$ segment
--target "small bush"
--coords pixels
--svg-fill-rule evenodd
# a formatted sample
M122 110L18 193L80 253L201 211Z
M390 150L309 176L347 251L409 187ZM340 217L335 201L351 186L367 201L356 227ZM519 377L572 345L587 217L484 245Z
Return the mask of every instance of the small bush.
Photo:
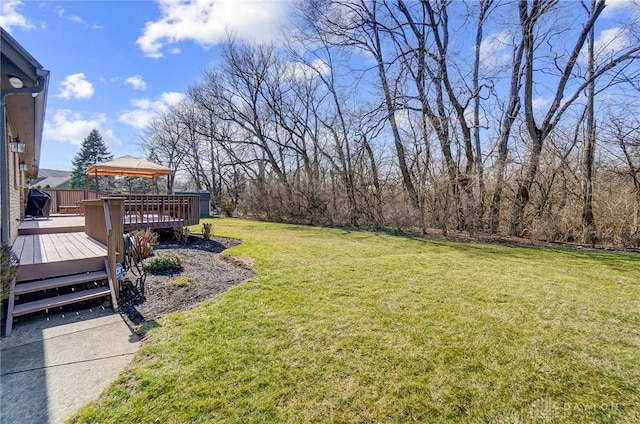
M619 235L619 244L620 244L625 248L640 248L640 232L633 234L624 233Z
M191 234L188 228L186 227L175 227L173 230L173 239L182 244L186 244Z
M159 273L176 272L181 270L182 266L180 258L174 254L168 254L164 255L160 255L156 257L152 258L146 263L144 267L146 271L157 274Z
M157 245L158 241L158 234L150 229L146 228L145 229L132 231L129 235L130 236L135 247L141 258L147 258L153 255L153 246Z
M185 287L190 285L196 282L196 280L194 277L186 276L180 276L170 280L168 283L173 286L180 287Z
M232 202L225 202L222 207L222 210L226 217L233 217L234 211L235 213L236 205Z
M0 275L1 287L0 300L3 300L7 298L10 290L11 284L17 273L19 266L19 260L9 245L3 244L0 247Z
M205 223L202 224L202 234L204 239L209 241L211 236L213 224L205 222Z

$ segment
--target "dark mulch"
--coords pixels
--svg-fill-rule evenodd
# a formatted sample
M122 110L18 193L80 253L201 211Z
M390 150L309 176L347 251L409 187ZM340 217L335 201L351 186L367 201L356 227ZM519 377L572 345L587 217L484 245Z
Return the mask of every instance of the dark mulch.
M137 276L131 271L127 272L121 285L120 313L135 327L154 320L160 316L177 311L185 310L200 302L211 298L252 277L254 273L249 266L239 261L221 257L220 253L229 248L240 243L236 240L216 237L206 240L198 236L191 236L185 245L169 240L162 240L154 248L154 255L176 254L182 261L183 268L179 273L158 275L147 273L144 278ZM183 287L170 284L171 280L179 276L192 277L196 281Z

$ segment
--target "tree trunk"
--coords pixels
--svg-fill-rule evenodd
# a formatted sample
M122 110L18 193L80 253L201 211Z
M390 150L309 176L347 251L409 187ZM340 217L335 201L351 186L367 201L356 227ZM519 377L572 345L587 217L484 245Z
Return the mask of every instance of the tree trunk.
M515 52L512 63L512 72L509 96L509 102L502 119L501 128L498 144L497 179L490 206L489 225L489 231L493 234L497 233L500 221L502 193L506 168L508 153L508 143L512 126L517 116L520 109L520 99L519 94L521 86L521 65L524 46L522 40Z
M524 212L530 198L530 191L537 174L540 160L543 143L545 136L539 133L536 138L532 140L533 144L531 152L523 180L519 183L512 210L510 225L509 234L513 236L522 236L523 227Z
M594 113L595 79L587 86L587 101L586 132L584 140L582 155L582 186L583 208L582 214L583 232L584 243L594 246L596 241L596 229L593 211L593 170L595 150L595 122ZM588 61L588 76L591 80L594 74L594 45L595 39L594 28L592 27L587 41ZM592 0L592 10L595 9L595 0Z
M371 17L372 19L372 33L375 45L374 47L377 64L378 73L383 90L388 119L391 127L399 166L401 173L403 184L413 204L421 215L424 215L420 199L413 183L406 159L405 149L400 134L395 115L396 108L387 77L385 67L385 63L382 56L382 45L376 20L375 15ZM426 234L426 229L423 224L422 232Z
M483 30L485 21L490 8L494 0L482 0L480 3L480 14L478 20L478 25L476 30L474 63L473 72L473 84L474 94L473 117L474 131L473 133L475 145L475 168L478 186L478 203L479 207L478 214L478 221L481 226L484 217L485 203L485 187L482 157L480 126L480 92L481 88L479 82L480 58L480 51L483 35Z

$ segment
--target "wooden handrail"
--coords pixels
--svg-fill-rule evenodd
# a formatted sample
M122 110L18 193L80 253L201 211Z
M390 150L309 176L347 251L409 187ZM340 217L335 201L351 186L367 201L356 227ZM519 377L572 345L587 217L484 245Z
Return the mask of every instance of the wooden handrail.
M93 200L86 200L82 202L85 212L85 233L89 236L105 245L107 249L107 256L105 259L105 268L109 282L109 286L111 293L113 307L116 312L118 308L119 292L119 286L116 276L116 263L123 258L123 225L122 221L123 211L123 199L113 197Z
M110 282L110 288L114 311L118 311L118 305L117 301L119 297L119 283L116 274L116 242L110 209L110 199L103 199L103 205L105 220L107 235L107 255L108 275Z

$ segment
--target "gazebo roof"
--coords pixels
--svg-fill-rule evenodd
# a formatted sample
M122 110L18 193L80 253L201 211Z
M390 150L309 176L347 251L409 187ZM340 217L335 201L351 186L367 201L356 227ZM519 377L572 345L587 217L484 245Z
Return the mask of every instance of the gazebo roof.
M125 155L107 162L94 164L90 166L86 169L86 175L111 176L124 176L139 177L154 178L158 176L169 175L173 173L172 169L148 161L131 156Z

